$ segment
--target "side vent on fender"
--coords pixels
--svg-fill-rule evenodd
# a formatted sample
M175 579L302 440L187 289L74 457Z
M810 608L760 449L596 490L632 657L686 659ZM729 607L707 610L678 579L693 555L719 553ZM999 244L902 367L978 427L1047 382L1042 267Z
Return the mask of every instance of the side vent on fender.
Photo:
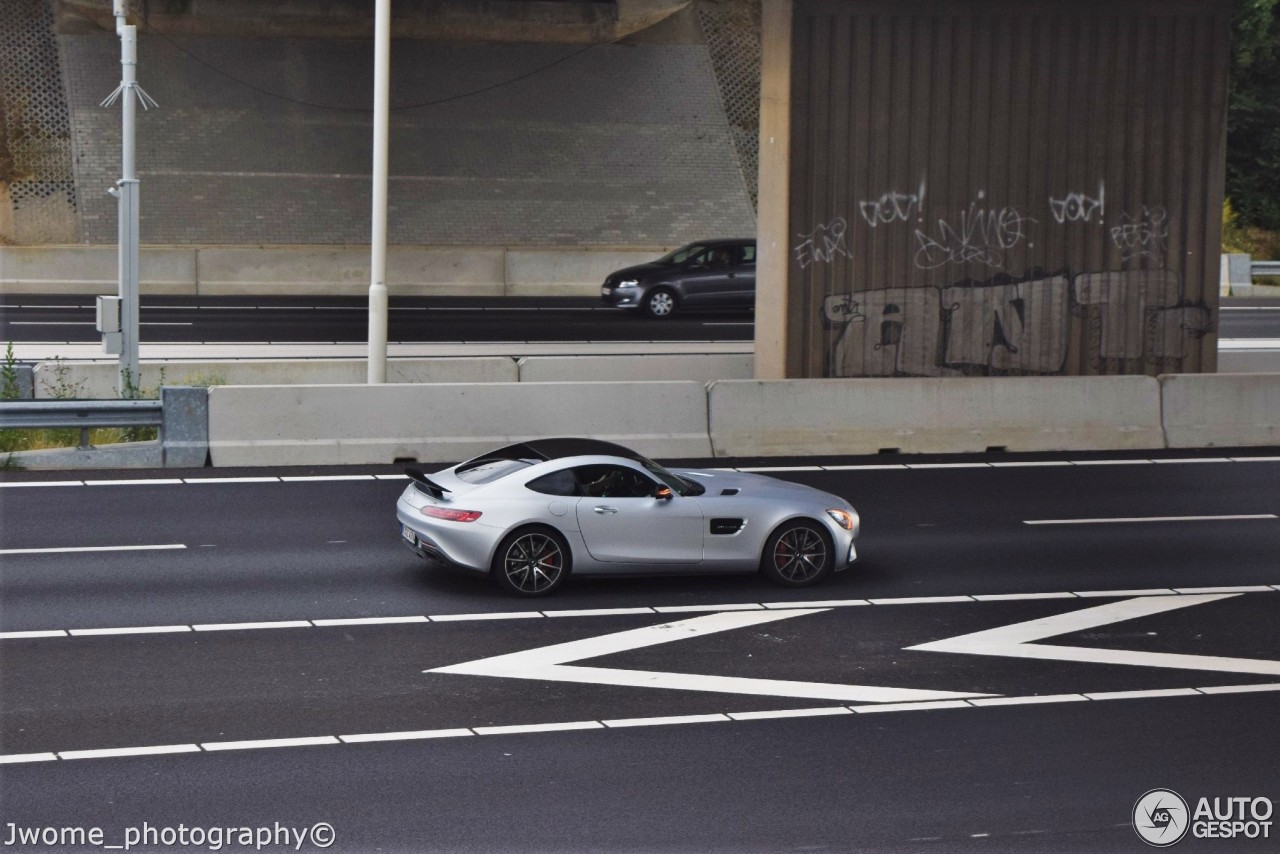
M721 491L720 495L725 496L731 496L736 495L740 492L738 488L726 488Z
M730 535L735 534L742 529L745 520L734 518L714 518L710 520L710 533L713 535Z

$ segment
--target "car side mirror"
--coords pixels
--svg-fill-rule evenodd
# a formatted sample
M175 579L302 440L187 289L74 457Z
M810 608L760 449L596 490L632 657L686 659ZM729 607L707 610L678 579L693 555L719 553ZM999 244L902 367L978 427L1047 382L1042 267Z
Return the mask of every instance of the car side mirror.
M673 496L672 490L664 485L657 487L653 494L653 497L658 500L670 500Z

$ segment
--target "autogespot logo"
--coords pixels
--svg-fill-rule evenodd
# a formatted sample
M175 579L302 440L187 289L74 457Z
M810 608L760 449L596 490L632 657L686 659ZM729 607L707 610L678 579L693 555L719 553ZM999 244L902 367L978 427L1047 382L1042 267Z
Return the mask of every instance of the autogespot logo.
M1155 847L1169 847L1180 841L1187 833L1189 826L1189 818L1187 802L1173 790L1159 788L1148 791L1138 800L1133 809L1132 822L1134 829L1143 841Z

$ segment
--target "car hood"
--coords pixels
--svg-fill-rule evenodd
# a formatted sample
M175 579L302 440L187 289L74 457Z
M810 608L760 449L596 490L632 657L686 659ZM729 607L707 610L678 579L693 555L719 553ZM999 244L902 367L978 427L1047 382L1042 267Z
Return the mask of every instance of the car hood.
M809 486L753 473L729 471L679 470L678 474L706 486L707 495L719 495L726 489L738 489L740 495L754 497L803 497L812 500L823 500L837 507L849 505L847 501L832 494Z
M641 281L670 271L673 268L669 265L650 262L625 268L611 273L607 277L606 282L615 283L624 279L636 279Z

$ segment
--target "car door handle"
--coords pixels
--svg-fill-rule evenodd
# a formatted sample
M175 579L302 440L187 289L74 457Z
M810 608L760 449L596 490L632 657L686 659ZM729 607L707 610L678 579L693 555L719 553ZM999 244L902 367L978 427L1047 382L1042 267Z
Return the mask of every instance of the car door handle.
M594 508L594 512L601 515L614 514L618 513L618 509L614 507L602 506L598 506Z

